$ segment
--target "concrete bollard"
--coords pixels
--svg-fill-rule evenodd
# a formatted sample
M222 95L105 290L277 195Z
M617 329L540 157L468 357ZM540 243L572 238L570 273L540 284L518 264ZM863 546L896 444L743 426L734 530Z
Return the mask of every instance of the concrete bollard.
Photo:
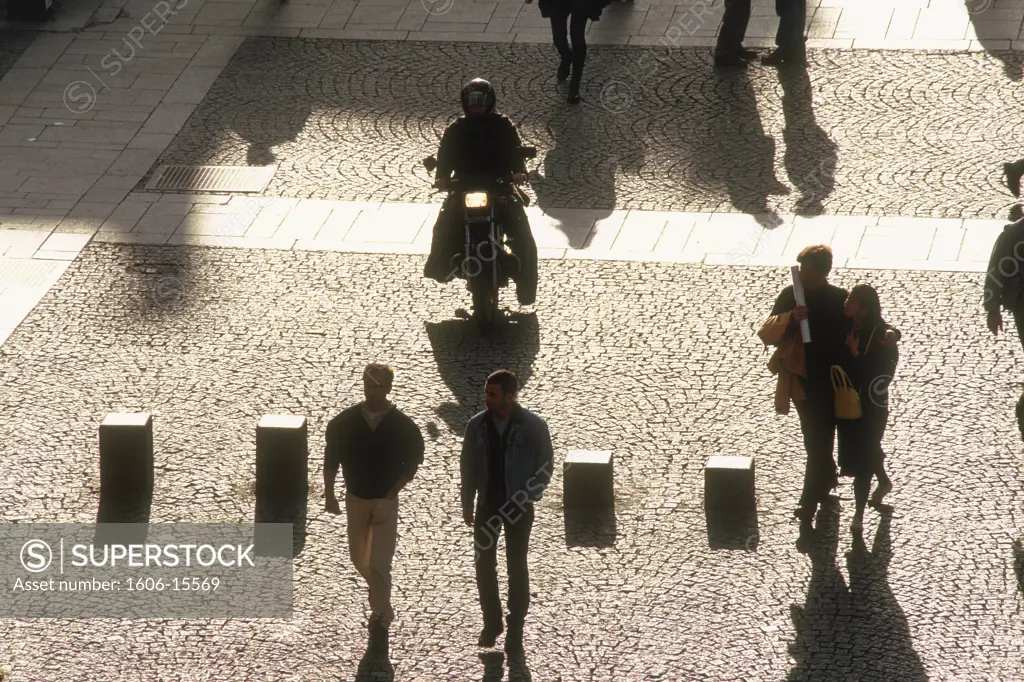
M606 509L614 506L614 493L612 451L569 451L563 466L563 496L565 508L599 508Z
M282 415L264 415L257 424L256 445L256 517L258 523L271 522L279 518L292 516L304 509L308 492L308 438L307 421L304 416Z
M147 507L152 498L154 478L153 436L152 419L150 413L112 413L107 415L99 427L101 507L117 509L141 509Z
M710 456L705 468L705 509L723 512L743 512L755 508L754 457L736 456Z

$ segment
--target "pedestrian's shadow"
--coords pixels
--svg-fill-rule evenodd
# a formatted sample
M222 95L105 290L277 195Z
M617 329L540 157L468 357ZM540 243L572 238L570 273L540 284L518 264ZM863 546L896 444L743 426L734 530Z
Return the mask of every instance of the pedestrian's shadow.
M991 11L994 4L992 0L962 0L965 9L976 29L984 32L977 40L988 54L1001 62L1006 77L1012 81L1020 81L1024 72L1020 56L1016 53L1008 50L1008 41L1016 40L1019 27L1011 28L1013 22L1007 21L1000 22ZM993 32L1005 27L1007 32L993 34Z
M852 550L846 555L850 582L848 589L836 563L839 524L838 505L830 505L819 510L819 520L809 552L813 570L804 607L794 605L791 610L797 637L790 647L790 653L797 663L787 678L790 682L832 679L846 679L856 671L839 667L835 660L839 643L846 659L858 665L858 677L926 682L928 678L912 645L907 619L888 584L886 575L892 553L890 531L891 507L883 506L878 509L882 515L871 552L867 551L862 535L854 534Z
M838 147L816 121L813 109L813 97L810 79L806 68L780 68L777 73L783 91L782 104L785 123L783 136L785 144L784 165L790 181L800 193L795 206L795 214L802 216L813 216L823 214L823 200L829 196L834 189Z
M783 222L768 200L771 195L787 195L790 191L775 175L775 140L765 133L757 107L755 91L746 69L716 69L711 77L717 81L720 100L715 112L703 125L705 129L688 132L695 140L705 139L705 143L693 145L693 154L699 182L725 191L733 208L741 212L752 215L764 228L773 229ZM739 158L735 153L737 141L742 141L744 152Z
M482 408L482 396L485 379L493 371L504 368L516 371L521 392L531 377L533 364L539 351L539 327L536 313L509 315L498 334L481 337L471 320L450 320L424 324L435 358L440 376L456 401L442 403L435 410L451 431L461 436L470 417Z
M644 145L630 125L633 117L609 109L602 104L601 98L589 96L580 105L570 106L563 99L565 88L558 88L559 101L551 104L542 128L536 131L538 149L545 150L538 170L531 174L531 183L536 194L538 208L558 218L558 209L579 209L579 198L585 196L589 219L600 220L608 217L624 199L617 196L616 178L619 174L638 175L645 159ZM595 60L588 60L588 68L593 69ZM562 229L571 240L570 230ZM583 248L586 243L572 244Z
M479 657L484 666L484 673L481 682L502 682L504 675L504 654L499 651L480 652Z

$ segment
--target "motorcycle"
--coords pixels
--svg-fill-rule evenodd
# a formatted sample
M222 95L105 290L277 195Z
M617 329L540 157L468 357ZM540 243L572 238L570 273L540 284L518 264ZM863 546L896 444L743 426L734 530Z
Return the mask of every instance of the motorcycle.
M464 228L463 251L452 256L449 264L452 268L446 280L458 277L466 279L468 288L472 295L473 318L482 334L488 331L501 319L498 304L500 288L507 287L511 268L520 268L519 259L509 251L503 226L507 206L520 201L513 190L512 173L497 177L485 176L464 176L433 183L436 190L450 192L446 202L457 200L464 210ZM535 147L519 147L515 153L526 159L536 158ZM436 157L431 156L422 160L427 172L433 172L437 165ZM529 206L529 198L524 196L524 205Z

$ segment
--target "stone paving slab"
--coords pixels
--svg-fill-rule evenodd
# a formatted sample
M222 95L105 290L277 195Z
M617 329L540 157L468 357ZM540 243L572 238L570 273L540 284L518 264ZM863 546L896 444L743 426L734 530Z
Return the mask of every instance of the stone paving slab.
M1015 111L1018 85L1005 79L998 61L986 55L815 51L808 73L758 68L745 72L715 70L706 51L600 46L593 48L584 85L585 107L568 107L556 82L550 48L539 45L436 44L253 38L245 42L156 164L278 165L265 195L306 199L427 203L435 196L420 159L434 152L444 127L457 114L457 93L466 79L481 74L494 80L501 109L519 124L523 140L538 147L538 158L530 163L539 207L684 211L909 216L990 219L1005 215L1014 200L1002 184L1000 162L1024 146L1017 115L996 113Z
M764 226L766 216L731 213L697 213L638 211L605 212L585 209L552 209L549 213L533 207L527 210L542 260L627 261L789 267L800 250L811 243L828 243L833 249L837 268L985 273L993 242L1006 221L961 220L873 216L779 216L777 226ZM226 248L420 255L429 254L430 237L439 207L435 204L419 204L273 199L220 195L158 195L132 192L110 217L46 222L8 222L0 215L0 268L38 260L73 260L90 241L125 244L187 244ZM11 280L11 285L25 287L39 301L47 291L33 281ZM13 330L32 308L17 307L17 315L8 311L6 329Z
M287 620L0 620L5 667L13 680L284 680L392 679L363 666L365 593L346 556L343 519L321 513L319 456L326 420L360 396L359 374L365 360L391 361L397 369L394 398L425 431L426 462L402 499L392 642L393 680L503 680L501 660L478 656L470 539L457 513L456 450L463 421L481 406L480 379L496 366L512 366L524 380L522 402L547 418L554 437L557 473L568 449L613 449L616 459L616 520L588 532L563 524L558 472L539 511L531 545L532 606L526 629L526 658L507 674L509 680L593 682L775 680L1015 680L1024 678L1023 549L1021 444L1013 422L1021 349L1014 335L992 342L977 313L978 277L968 273L837 271L833 280L845 286L868 280L879 287L888 319L905 333L885 444L893 478L892 515L868 511L862 547L847 532L852 494L844 482L839 508L825 512L806 555L797 552L791 511L801 476L796 418L773 415L773 381L754 330L789 277L785 269L671 264L543 261L536 315L519 315L500 339L481 340L465 322L449 319L466 296L459 286L425 285L418 276L422 258L290 251L131 246L91 243L0 351L0 466L20 483L0 500L0 519L6 522L92 521L97 505L96 428L106 411L143 409L154 414L157 479L152 521L230 521L250 519L254 427L262 413L298 413L310 418L311 494L304 549L295 561L295 616ZM733 537L712 532L713 550L701 508L702 464L715 453L757 456L758 524Z

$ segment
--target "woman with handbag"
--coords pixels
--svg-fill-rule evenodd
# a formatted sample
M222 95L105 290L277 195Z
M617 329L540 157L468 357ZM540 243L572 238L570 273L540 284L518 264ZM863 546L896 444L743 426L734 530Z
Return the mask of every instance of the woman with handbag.
M585 34L588 20L598 21L604 8L609 4L611 0L537 0L542 17L550 19L554 44L561 58L557 73L558 82L565 81L571 75L569 86L568 102L573 105L580 101L579 91L587 49ZM533 0L524 0L529 5Z
M901 333L886 323L882 317L879 298L876 290L867 284L853 287L845 303L844 313L852 322L852 329L846 339L846 353L842 364L850 380L859 393L860 418L839 418L838 424L839 458L840 476L853 476L856 510L850 527L852 532L861 532L863 525L863 516L873 475L878 477L879 485L871 501L873 506L880 504L882 499L892 488L892 484L884 469L884 454L881 443L888 419L888 387L894 376L898 360L897 342Z

